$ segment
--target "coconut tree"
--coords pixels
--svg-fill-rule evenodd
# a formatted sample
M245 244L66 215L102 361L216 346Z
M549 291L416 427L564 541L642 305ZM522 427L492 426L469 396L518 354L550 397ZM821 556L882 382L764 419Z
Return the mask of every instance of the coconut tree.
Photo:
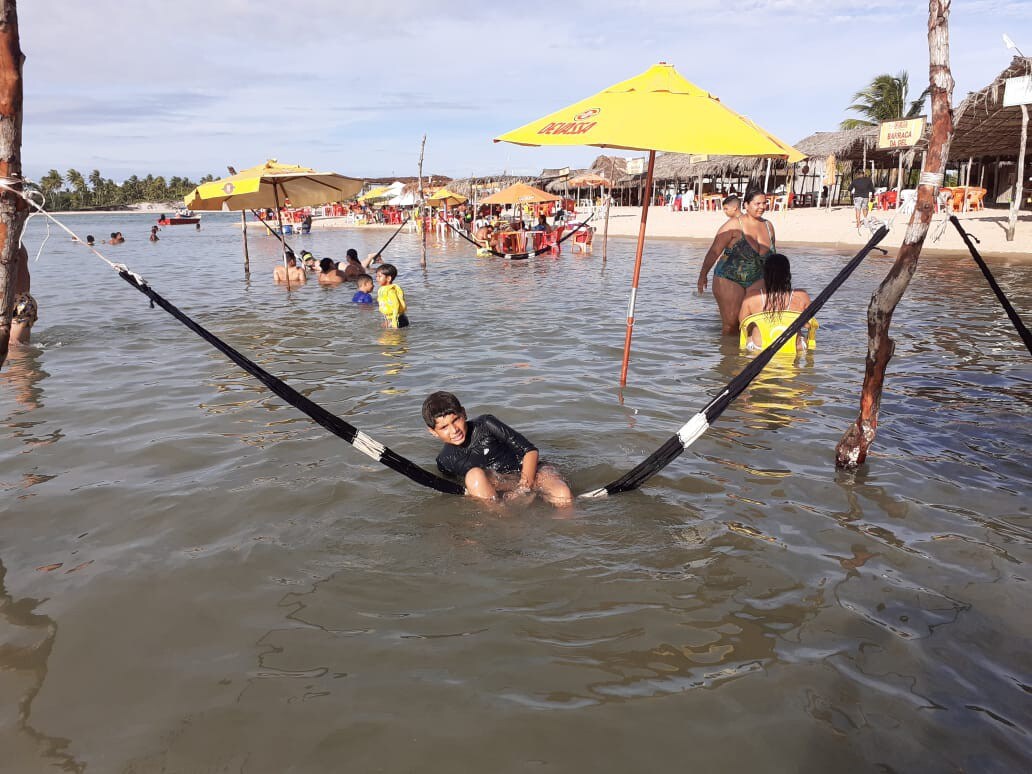
M868 126L873 126L885 121L916 117L920 114L930 90L926 88L914 101L909 101L909 85L907 72L903 70L896 75L884 74L878 75L863 89L855 93L852 98L855 102L846 109L860 114L864 118L849 118L840 123L840 129L851 129Z
M84 206L88 192L86 181L82 174L74 169L69 169L64 177L73 190L79 207Z
M51 169L39 181L40 187L44 194L49 198L56 192L60 190L64 182L63 178L59 171L55 169Z

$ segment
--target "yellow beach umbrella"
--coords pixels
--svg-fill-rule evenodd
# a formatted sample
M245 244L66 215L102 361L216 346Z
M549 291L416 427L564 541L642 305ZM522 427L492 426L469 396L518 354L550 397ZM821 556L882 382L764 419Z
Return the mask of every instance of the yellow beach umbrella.
M467 202L467 197L454 192L445 187L436 190L432 195L427 198L427 204L438 207L442 206L446 209L450 206L461 204Z
M353 198L361 189L364 181L330 172L322 172L301 166L280 164L274 159L225 178L200 185L183 199L187 207L194 210L243 210L273 207L288 199L293 206L311 206Z
M242 211L274 207L277 215L284 265L287 265L287 245L282 236L282 217L279 204L289 200L292 206L311 206L349 199L360 191L364 181L330 172L322 172L306 167L281 164L272 158L261 165L255 166L221 179L200 185L184 198L185 205L191 210L218 211L224 210Z
M358 201L367 202L390 197L394 195L392 186L381 186L372 189L358 198Z
M483 199L481 204L496 204L503 205L541 203L559 201L561 197L523 183L516 183Z
M651 192L656 151L697 154L736 155L784 158L791 162L803 160L803 154L724 105L718 98L683 78L671 64L659 63L641 74L612 86L588 98L499 136L494 140L533 146L549 145L570 146L587 145L615 149L649 151L644 191ZM634 321L634 309L643 250L648 208L643 204L629 307L620 385L625 385Z

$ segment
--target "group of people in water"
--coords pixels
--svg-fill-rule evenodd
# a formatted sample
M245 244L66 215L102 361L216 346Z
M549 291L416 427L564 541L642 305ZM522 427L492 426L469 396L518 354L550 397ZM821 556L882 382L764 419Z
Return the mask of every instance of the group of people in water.
M713 293L719 310L723 334L736 334L743 327L742 342L749 351L764 349L784 327L810 304L810 296L803 290L793 288L790 264L787 257L777 252L774 227L763 215L767 205L766 195L760 191L750 191L743 196L744 204L734 194L723 201L723 210L728 219L719 229L703 260L697 283L698 292L703 293L707 290L709 273L713 270ZM806 350L808 342L801 332L796 341L796 351Z
M310 251L302 250L300 262L292 250L286 248L286 265L276 265L273 275L275 283L290 285L301 285L307 282L310 271L321 285L334 286L353 282L356 289L351 301L358 304L373 304L374 277L367 272L374 263L379 263L375 271L375 285L378 285L376 300L379 310L384 318L384 326L388 328L408 328L407 305L402 288L395 282L398 272L394 265L382 262L380 253L369 254L364 260L360 260L356 249L348 249L344 262L337 262L327 257L318 261Z

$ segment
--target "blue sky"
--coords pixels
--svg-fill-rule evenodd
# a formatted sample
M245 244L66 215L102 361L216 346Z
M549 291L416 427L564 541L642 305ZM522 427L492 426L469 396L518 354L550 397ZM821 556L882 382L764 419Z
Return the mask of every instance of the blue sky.
M738 0L674 0L524 3L313 0L291 3L262 0L30 0L19 4L22 49L26 55L23 164L34 179L50 168L93 170L120 181L129 174L222 175L228 163L243 168L271 157L357 176L415 175L421 134L428 133L425 171L457 177L498 172L536 172L544 166L587 165L600 149L536 149L491 143L492 137L638 73L659 60L673 63L684 76L791 143L814 131L836 129L852 94L878 73L908 69L915 93L927 82L927 3L879 0ZM957 0L951 15L951 61L956 82L955 101L990 82L1011 60L1000 38L1005 31L1026 54L1032 54L1032 0Z

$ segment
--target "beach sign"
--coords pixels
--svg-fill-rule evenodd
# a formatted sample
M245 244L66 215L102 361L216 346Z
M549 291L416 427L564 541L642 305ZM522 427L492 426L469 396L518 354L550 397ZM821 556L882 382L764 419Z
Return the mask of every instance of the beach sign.
M626 174L631 175L639 175L644 173L645 163L645 158L643 157L628 159L626 165Z
M1003 107L1009 107L1018 106L1026 104L1032 104L1032 76L1021 76L1006 79L1003 100Z
M878 145L879 149L908 148L913 147L922 139L925 123L925 117L882 122L879 127L879 140Z

